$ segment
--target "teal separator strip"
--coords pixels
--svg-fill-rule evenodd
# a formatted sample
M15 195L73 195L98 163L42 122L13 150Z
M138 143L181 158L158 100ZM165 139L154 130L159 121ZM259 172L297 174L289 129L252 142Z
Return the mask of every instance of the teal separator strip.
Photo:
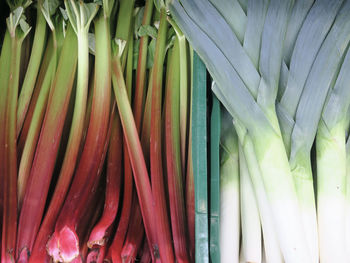
M209 230L208 223L208 189L207 166L207 110L206 77L207 75L205 66L197 54L194 51L193 60L193 82L192 115L192 149L193 167L195 190L195 263L209 263L209 255L208 234Z
M221 122L220 105L219 101L213 93L213 102L211 115L210 128L210 194L210 242L210 262L220 262L220 163L219 154L220 132Z

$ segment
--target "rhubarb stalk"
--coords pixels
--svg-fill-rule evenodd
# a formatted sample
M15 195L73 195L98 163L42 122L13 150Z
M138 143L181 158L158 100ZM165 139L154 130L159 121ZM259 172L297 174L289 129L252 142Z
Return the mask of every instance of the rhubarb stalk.
M140 263L150 263L151 261L151 257L150 252L146 238L143 243L143 247L140 255L141 256L140 261Z
M166 152L167 173L171 221L175 253L177 262L190 262L187 248L186 231L186 216L184 198L183 180L181 162L181 156L180 107L180 56L180 40L176 39L172 50L170 54L170 60L168 64L166 86L165 109L165 130Z
M64 261L71 261L79 255L79 239L76 232L77 225L83 216L92 198L91 192L96 192L96 183L99 178L99 171L101 160L105 150L105 143L108 132L111 94L110 83L110 46L109 17L113 1L103 1L103 12L100 13L95 21L96 50L95 63L95 78L93 100L89 126L85 143L81 158L77 167L75 176L56 224L55 231L49 243L57 239L56 245L51 244L50 255L55 251L55 247L58 249L61 256Z
M185 195L186 203L187 221L189 241L189 250L191 261L194 262L195 260L195 198L194 175L193 171L192 148L192 97L193 78L191 78L190 91L190 111L189 130L188 149L188 153L186 183L186 197ZM194 50L190 49L191 71L191 77L193 74L193 51Z
M160 257L162 262L174 262L174 254L172 244L172 240L169 223L169 218L167 213L167 209L163 174L162 159L162 127L161 123L162 107L162 95L163 73L163 67L165 56L166 37L168 25L166 11L162 8L160 16L160 21L156 45L155 59L153 68L152 95L151 118L150 149L150 160L152 188L153 197L155 202L155 212L154 216L157 227L157 238L159 247Z
M11 39L10 66L7 84L7 95L4 120L4 141L5 145L4 150L4 155L3 200L2 245L1 262L7 263L15 261L15 253L17 226L17 150L16 143L17 139L16 132L16 115L19 79L20 62L21 54L21 46L24 39L30 30L23 17L24 8L21 6L15 9L6 20L9 34ZM22 23L18 28L20 20Z
M146 165L144 160L141 146L137 131L128 97L125 85L125 83L120 62L121 51L119 54L114 54L112 60L112 68L113 72L112 77L114 92L116 99L124 133L126 140L132 166L137 191L140 203L142 215L147 237L153 252L158 248L155 239L155 232L153 218L154 214L153 209L154 202L153 198Z
M187 48L186 39L184 35L180 29L173 20L169 18L168 21L170 22L176 33L177 38L179 47L180 81L180 130L181 152L181 163L182 167L183 177L185 176L186 166L187 151L188 119L188 77L188 69Z
M61 54L57 70L54 81L52 85L44 120L31 171L28 182L21 212L18 233L17 253L22 259L27 258L31 250L39 227L41 222L52 174L54 167L64 123L68 107L70 95L74 79L77 59L77 39L72 28L69 24L68 27Z
M86 107L87 100L89 73L89 53L88 34L91 22L95 16L99 8L98 4L90 3L85 3L81 2L77 5L74 0L65 0L65 3L69 19L77 35L78 43L78 61L77 84L73 117L68 142L64 159L60 173L60 176L72 177L77 159L80 142L82 137Z
M95 226L91 232L88 243L89 248L95 245L104 246L108 240L107 240L109 233L110 227L114 221L118 210L120 194L122 173L122 134L120 120L119 116L115 112L112 124L112 128L110 140L109 144L109 148L107 168L107 177L105 197L105 204L103 214L99 222Z
M25 139L20 161L18 175L18 200L19 208L21 208L24 197L26 187L33 161L37 142L39 137L40 131L46 108L51 85L54 78L57 65L57 42L56 44L53 35L50 38L44 60L48 60L48 65L43 65L45 74L42 74L43 78L35 89L33 96L33 100L35 100L35 105L31 104L27 113L28 123L26 118L20 138L20 144L24 142L21 141Z
M147 60L148 40L149 38L147 34L140 38L138 61L136 73L136 79L135 92L133 104L133 108L135 120L135 122L137 129L140 133L141 129L141 125L143 109L144 94L146 78L146 64ZM151 21L153 8L153 0L146 0L146 1L142 23L143 26L149 25Z
M122 262L124 263L134 262L138 251L142 243L144 232L144 230L142 222L142 218L140 210L139 203L137 199L137 196L134 192L133 199L133 206L132 210L134 211L133 216L130 222L126 239L122 250L121 253Z
M41 9L37 7L37 12L36 25L33 43L29 62L22 86L20 94L18 98L17 115L17 138L21 130L29 105L37 77L40 65L44 51L44 46L46 39L46 34L47 30L46 21ZM37 6L40 7L42 4L43 0L38 0Z

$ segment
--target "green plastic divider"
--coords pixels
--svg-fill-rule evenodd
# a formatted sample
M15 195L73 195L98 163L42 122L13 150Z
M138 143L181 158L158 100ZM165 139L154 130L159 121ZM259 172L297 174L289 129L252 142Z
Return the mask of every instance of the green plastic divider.
M207 110L206 77L207 75L205 66L197 54L194 51L193 60L193 70L192 117L192 149L193 167L195 190L195 263L205 263L209 262L208 225L208 189L207 166Z
M210 125L210 187L209 185L210 193L210 233L209 237L210 249L210 261L214 263L220 262L220 168L219 149L221 124L220 103L214 94L212 94L213 100L211 116Z

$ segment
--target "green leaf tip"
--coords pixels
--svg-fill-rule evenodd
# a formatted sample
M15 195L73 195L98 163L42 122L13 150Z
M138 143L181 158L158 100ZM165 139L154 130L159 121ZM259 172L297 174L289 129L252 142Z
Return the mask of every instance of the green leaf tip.
M13 11L18 8L21 7L24 9L28 7L32 2L32 0L6 0L7 3L10 8L11 11Z
M77 35L81 30L85 32L89 29L91 22L97 13L99 9L99 5L96 3L85 3L82 1L69 0L65 0L66 13L73 28Z
M24 7L20 6L15 9L15 10L11 12L9 17L6 19L6 23L11 36L11 37L15 37L17 33L19 38L24 39L25 37L29 32L31 28L27 23L25 20L24 11ZM19 24L20 30L21 31L16 30Z
M55 27L51 17L55 14L60 4L60 1L58 0L44 0L42 4L40 5L40 9L52 32L53 31L55 30Z
M115 0L102 0L102 2L104 14L105 17L110 17L111 13L112 13L113 7L115 3Z

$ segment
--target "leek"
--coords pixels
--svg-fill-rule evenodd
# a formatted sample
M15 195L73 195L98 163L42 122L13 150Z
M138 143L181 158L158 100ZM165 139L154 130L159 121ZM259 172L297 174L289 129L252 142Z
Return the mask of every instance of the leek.
M346 171L348 163L346 153L346 133L350 100L349 78L350 70L350 51L347 52L333 88L329 91L326 102L323 109L322 117L318 126L316 141L317 159L317 203L320 249L320 258L322 262L329 262L334 260L338 262L345 262L349 259L346 255L346 242L344 232L346 228L346 213L347 171Z
M239 161L238 138L233 126L232 119L224 109L222 112L222 121L220 145L220 154L221 158L220 165L220 255L221 259L220 262L239 262L239 244L240 222L239 209L240 205L239 198L239 189L240 185L239 180Z

